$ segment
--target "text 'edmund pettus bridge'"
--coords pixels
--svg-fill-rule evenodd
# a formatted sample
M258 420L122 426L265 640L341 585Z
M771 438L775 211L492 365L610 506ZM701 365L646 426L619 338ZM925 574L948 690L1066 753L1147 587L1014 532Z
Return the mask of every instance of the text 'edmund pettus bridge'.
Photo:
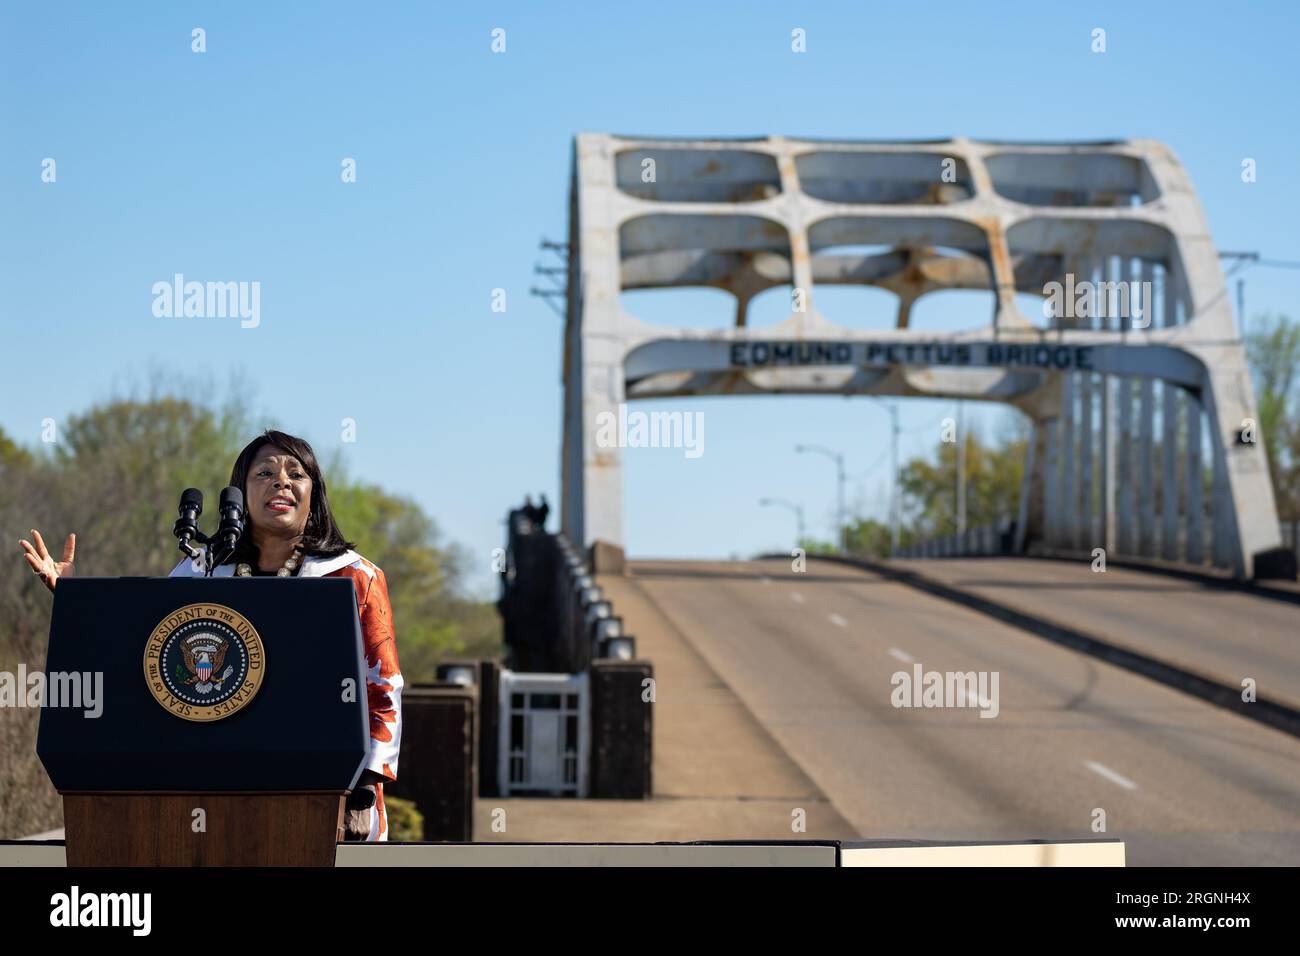
M814 341L748 341L731 343L729 355L732 367L825 365L871 367L907 364L983 367L1026 367L1060 370L1092 370L1092 346L1053 344L1008 344L993 342L971 342L936 341L924 343Z

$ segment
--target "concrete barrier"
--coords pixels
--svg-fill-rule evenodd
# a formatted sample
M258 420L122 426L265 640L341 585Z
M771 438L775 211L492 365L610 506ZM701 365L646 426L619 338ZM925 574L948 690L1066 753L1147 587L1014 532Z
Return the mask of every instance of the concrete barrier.
M1125 866L1125 844L1118 840L1083 840L1074 842L1043 842L951 844L877 841L818 841L767 843L535 844L485 843L403 843L341 844L337 851L337 867L529 867L534 866L797 867L876 866L881 867L970 866L984 867L1023 866L1117 867ZM61 867L65 865L63 841L0 841L0 867Z

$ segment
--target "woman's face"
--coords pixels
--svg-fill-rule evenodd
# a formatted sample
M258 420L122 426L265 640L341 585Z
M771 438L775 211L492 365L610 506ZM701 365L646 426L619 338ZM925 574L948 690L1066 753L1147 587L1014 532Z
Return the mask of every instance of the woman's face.
M245 497L246 509L254 528L283 537L293 537L303 533L311 506L312 483L305 469L296 458L273 445L267 444L260 447L255 455L246 480Z

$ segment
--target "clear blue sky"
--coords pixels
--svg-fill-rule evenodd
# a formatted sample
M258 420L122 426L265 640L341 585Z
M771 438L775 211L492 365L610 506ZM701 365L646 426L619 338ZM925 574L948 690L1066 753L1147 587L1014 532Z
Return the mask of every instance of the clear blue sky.
M42 418L61 420L95 402L147 384L154 368L182 368L219 386L241 371L253 403L327 452L341 446L353 473L418 499L475 559L473 581L483 588L506 508L528 490L558 499L560 321L528 291L539 236L564 237L571 135L581 130L681 136L941 137L1080 139L1144 136L1167 141L1189 168L1219 247L1300 259L1295 4L1128 3L740 3L566 4L4 3L0 15L0 425L20 442L38 443ZM831 463L791 453L799 440L843 448L855 477L882 459L888 417L865 399L707 399L704 457L688 461L677 451L639 450L626 454L626 543L635 556L727 556L788 544L792 516L755 505L764 494L805 502L812 531L830 534L834 484ZM261 281L262 325L253 331L230 321L154 318L151 285L178 272L195 279ZM1248 311L1296 311L1300 272L1249 270ZM927 452L951 404L918 400L904 406L905 455ZM882 514L888 468L881 465L849 491L869 511ZM987 315L957 316L951 304L932 313L931 327L981 323ZM339 446L341 419L357 420L357 443ZM807 30L808 53L790 53L791 28ZM1258 183L1240 182L1241 158L1257 159ZM358 183L340 183L342 158L357 159ZM1090 30L1107 29L1107 53L1090 53ZM489 311L492 288L508 290L508 312ZM507 53L490 53L490 30L507 30ZM207 30L207 53L190 52L193 27ZM40 182L45 157L57 160L57 183ZM974 411L992 429L996 413Z

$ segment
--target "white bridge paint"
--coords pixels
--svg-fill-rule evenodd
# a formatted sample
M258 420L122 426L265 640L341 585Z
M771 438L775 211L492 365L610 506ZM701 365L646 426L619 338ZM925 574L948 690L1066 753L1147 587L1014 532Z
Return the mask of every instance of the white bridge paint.
M773 137L749 140L658 140L583 133L575 137L570 209L562 490L564 530L575 542L624 544L621 449L596 447L597 417L637 398L731 394L852 394L955 397L1005 402L1022 410L1034 423L1016 537L1021 548L1082 551L1213 564L1249 578L1256 553L1282 543L1262 442L1239 442L1243 422L1258 420L1245 354L1226 296L1223 275L1202 211L1183 166L1165 145L1149 140L1064 144L1015 144L958 139L924 142L826 142ZM1123 318L1058 318L1044 329L1018 310L1015 293L1038 293L1068 277L1081 282L1151 282L1157 293L1137 328ZM623 311L618 296L622 290L687 286L723 288L736 296L735 326L721 330L658 327ZM816 288L828 284L872 285L897 293L895 329L866 331L837 326L816 310ZM942 289L987 289L993 309L962 333L934 334L910 328L911 305L922 295ZM805 307L773 326L757 330L746 325L749 302L758 292L786 285ZM867 245L886 247L878 254L831 255L820 250ZM801 361L819 345L842 348L834 361ZM938 349L961 345L965 360L937 361ZM1209 486L1179 476L1207 473ZM641 181L651 159L656 181Z

